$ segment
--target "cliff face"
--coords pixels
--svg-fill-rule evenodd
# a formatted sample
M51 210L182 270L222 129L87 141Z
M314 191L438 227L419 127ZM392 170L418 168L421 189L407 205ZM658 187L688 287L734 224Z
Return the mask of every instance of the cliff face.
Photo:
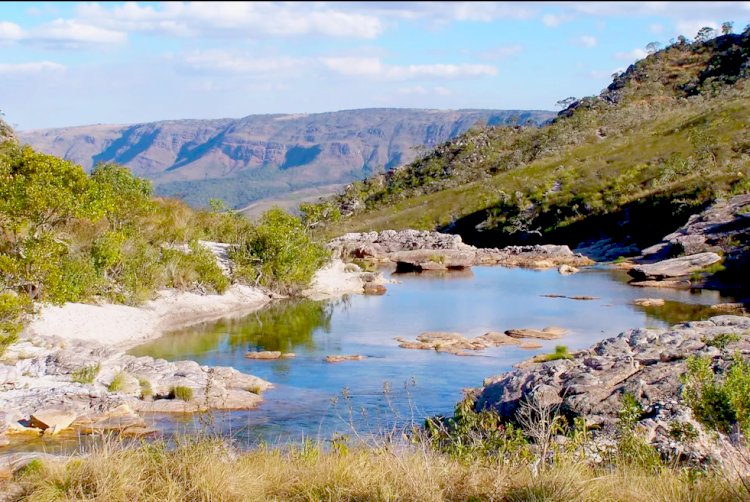
M539 124L553 116L552 112L472 110L445 111L400 109L366 109L317 114L289 115L254 115L239 119L165 121L132 125L98 125L24 132L19 134L21 140L39 150L71 160L89 169L98 162L113 162L126 165L137 175L153 179L163 192L185 197L191 202L206 203L207 195L225 198L233 205L240 205L286 189L298 189L325 184L343 183L409 162L416 157L419 148L431 148L464 132L477 123L492 125L526 123ZM238 178L233 185L254 185L245 191L218 181Z

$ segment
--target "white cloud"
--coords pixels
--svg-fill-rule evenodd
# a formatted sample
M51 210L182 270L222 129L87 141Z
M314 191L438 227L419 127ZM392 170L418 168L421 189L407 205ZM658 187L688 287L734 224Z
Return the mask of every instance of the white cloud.
M10 22L0 22L0 41L14 41L18 40L23 37L23 32L22 28L18 25Z
M704 27L709 27L715 30L719 30L719 24L715 22L707 20L685 20L677 22L676 27L677 31L689 39L693 39L700 29Z
M592 48L597 46L598 42L597 38L593 36L584 35L579 37L577 41L579 45L588 48Z
M654 34L658 35L662 34L665 30L665 28L662 24L658 23L654 23L649 26L649 31Z
M323 65L331 71L347 76L356 77L370 77L388 80L405 80L423 78L444 78L449 79L472 78L497 75L497 70L494 66L481 64L434 64L412 65L387 65L382 63L379 58L343 57L320 58Z
M644 58L648 56L648 52L644 49L640 48L636 48L631 51L625 52L619 52L614 55L616 59L628 62L633 62Z
M119 44L126 42L127 38L126 33L83 23L75 20L57 19L51 22L38 26L24 35L23 39L29 42L43 45L50 48L65 49L77 49L85 47Z
M306 60L300 58L284 57L270 57L252 58L237 55L218 50L208 50L206 51L195 51L182 56L181 61L184 65L193 70L200 71L255 75L268 75L292 72L299 69L306 64Z
M542 16L542 20L543 24L549 27L556 27L565 22L572 20L575 17L571 14L546 14Z
M402 87L397 89L397 94L408 95L428 95L432 94L440 96L448 96L452 94L451 90L445 87L439 86L432 87L414 86L409 87Z
M520 53L523 51L523 46L520 44L513 44L515 45L500 46L489 49L478 54L483 60L495 60L504 59Z
M111 7L96 3L79 5L77 11L80 18L112 29L145 32L152 32L178 36L206 35L219 37L240 35L249 38L273 36L292 36L315 35L354 38L375 38L384 30L380 20L374 16L328 7L325 3L296 4L261 2L167 2L157 7L129 2Z
M20 75L33 74L51 71L61 71L65 70L65 66L51 61L41 61L39 62L34 62L14 64L0 64L0 74L9 75Z

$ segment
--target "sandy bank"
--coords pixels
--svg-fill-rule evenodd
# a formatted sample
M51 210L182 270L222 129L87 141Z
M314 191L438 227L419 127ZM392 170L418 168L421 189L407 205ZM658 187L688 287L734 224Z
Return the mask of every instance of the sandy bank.
M93 341L106 345L122 348L132 347L144 341L160 336L166 331L229 316L240 316L259 309L271 301L270 295L258 289L240 285L235 285L222 295L213 294L207 295L169 290L160 292L157 298L139 307L110 304L98 305L71 303L61 306L45 306L25 330L29 335L58 337L65 339Z

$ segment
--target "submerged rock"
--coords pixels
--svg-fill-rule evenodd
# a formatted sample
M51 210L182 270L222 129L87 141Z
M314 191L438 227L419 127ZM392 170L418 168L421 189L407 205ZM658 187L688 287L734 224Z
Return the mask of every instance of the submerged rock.
M330 355L325 357L324 361L328 363L336 363L346 361L353 361L362 360L366 358L366 356L355 354L357 355Z
M512 338L518 339L531 338L547 340L558 339L568 332L565 328L551 327L546 327L541 330L529 329L514 329L506 330L505 334Z
M639 298L634 300L633 299L633 304L637 306L648 307L657 307L665 305L665 300L660 298Z
M251 351L246 353L244 357L249 359L262 360L271 360L278 359L282 357L282 352L278 351Z

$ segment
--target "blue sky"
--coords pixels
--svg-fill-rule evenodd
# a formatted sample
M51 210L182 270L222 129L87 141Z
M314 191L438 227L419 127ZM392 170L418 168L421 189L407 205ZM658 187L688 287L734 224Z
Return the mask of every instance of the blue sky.
M701 26L719 27L723 21L732 21L737 32L750 23L750 2L550 2L528 3L497 2L445 3L417 2L212 3L190 2L64 3L20 2L0 4L0 107L7 121L21 129L101 123L132 123L167 119L239 117L259 113L306 113L370 107L552 109L560 98L596 94L609 83L610 75L645 55L644 47L653 40L666 44L680 34L692 38Z

